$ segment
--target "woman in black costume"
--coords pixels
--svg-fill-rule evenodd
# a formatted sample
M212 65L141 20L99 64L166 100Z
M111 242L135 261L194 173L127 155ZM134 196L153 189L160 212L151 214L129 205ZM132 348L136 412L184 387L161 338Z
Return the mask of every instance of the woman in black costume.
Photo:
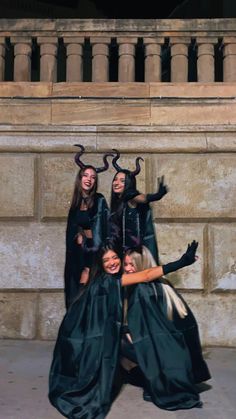
M171 272L194 263L197 244L194 240L188 247L186 251L179 260L163 266L157 266L137 273L121 274L121 260L118 252L111 244L101 248L97 255L97 263L93 264L90 273L90 280L82 295L71 305L64 318L60 327L56 344L54 351L49 380L49 398L52 405L58 409L63 416L72 419L103 419L108 413L114 397L114 385L120 359L123 315L123 296L122 287L150 281L160 277L167 272ZM129 328L135 347L136 355L145 380L145 387L153 402L161 408L169 410L186 409L202 406L195 387L191 361L182 332L171 326L165 317L156 312L156 301L152 299L146 304L145 298L139 293L135 293L135 299L136 311L140 309L139 316L135 318L129 316Z
M157 263L159 263L158 249L155 234L150 203L161 199L167 194L168 190L167 186L164 183L164 176L158 179L158 189L156 193L150 194L144 194L139 192L136 187L136 175L141 171L139 160L143 160L140 156L136 160L136 168L133 172L127 169L122 169L117 162L121 154L117 150L113 150L116 154L112 161L113 166L117 171L112 182L111 205L111 220L119 227L123 242L122 244L124 249L132 247L138 243L145 245L149 249Z
M64 277L65 277L65 301L67 309L78 295L88 277L89 271L91 264L92 252L85 252L83 248L97 248L107 239L107 230L108 206L104 196L97 191L98 174L108 169L107 155L113 156L109 153L105 154L103 159L104 163L103 167L96 168L90 165L85 165L80 158L84 151L83 145L77 145L82 150L76 154L75 159L76 164L81 168L76 177L71 207L69 211L67 224L66 237L66 257Z
M136 307L136 300L141 298L144 303L145 300L145 310L148 311L155 309L159 319L163 318L166 327L170 326L171 330L175 327L177 330L182 332L191 358L193 375L195 383L199 383L207 380L211 378L206 362L203 358L198 326L195 318L189 307L182 297L177 292L174 287L165 282L163 283L160 277L160 280L145 284L139 284L134 287L128 287L127 295L128 299L128 310L126 314L127 324L134 322L136 323L141 312L139 307ZM123 268L125 273L134 273L157 265L156 264L149 250L144 246L140 246L126 251L123 263ZM142 345L142 340L133 343L127 326L123 328L125 345L127 351L126 356L130 361L135 362L135 351L134 347L137 345ZM135 377L131 370L129 374L131 382ZM144 391L144 398L147 399L147 395ZM164 270L168 274L168 268ZM145 327L149 327L148 323ZM132 371L136 372L136 368ZM156 303L152 304L153 300Z

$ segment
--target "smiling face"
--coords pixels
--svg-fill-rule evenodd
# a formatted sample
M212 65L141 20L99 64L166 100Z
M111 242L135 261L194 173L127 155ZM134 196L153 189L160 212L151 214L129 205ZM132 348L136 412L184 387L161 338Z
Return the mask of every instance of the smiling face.
M97 175L94 169L90 168L88 168L84 170L84 171L81 178L81 188L84 193L89 193L93 188L95 184L97 177Z
M108 250L103 256L102 258L103 268L105 272L110 274L114 274L119 272L121 267L121 261L118 255L112 250Z
M118 172L115 176L112 184L112 188L114 193L121 194L124 192L125 185L125 181L126 177L125 173L121 172Z
M137 270L133 262L133 260L132 256L131 256L127 254L124 259L123 266L123 267L125 274L134 273L137 271Z

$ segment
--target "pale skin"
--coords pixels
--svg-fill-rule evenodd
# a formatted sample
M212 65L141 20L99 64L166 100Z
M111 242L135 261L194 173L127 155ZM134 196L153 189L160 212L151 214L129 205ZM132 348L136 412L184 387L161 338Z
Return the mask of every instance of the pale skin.
M117 173L114 179L112 184L113 192L114 192L120 195L124 192L125 184L125 174L121 172L120 172L118 173ZM146 203L146 194L140 194L138 195L128 202L129 205L134 207L138 204Z
M159 278L163 275L163 271L162 266L157 266L152 268L146 269L140 272L136 272L126 273L122 274L121 281L122 286L134 285L143 282L149 282ZM102 259L103 263L103 267L105 272L110 274L114 274L119 272L121 268L121 261L118 255L112 250L108 250L104 255Z
M87 168L84 172L81 179L81 183L82 193L83 197L88 197L90 193L93 188L96 181L96 176L97 178L96 172L91 168ZM88 230L83 230L84 234L87 238L92 238L92 232L89 228ZM83 241L83 236L82 234L78 234L77 239L77 244L81 245ZM80 209L84 211L88 209L87 205L83 202L82 203Z

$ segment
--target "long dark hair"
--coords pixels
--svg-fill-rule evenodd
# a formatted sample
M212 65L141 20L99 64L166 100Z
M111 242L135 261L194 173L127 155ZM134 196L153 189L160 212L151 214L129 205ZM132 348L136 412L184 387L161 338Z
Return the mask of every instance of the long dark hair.
M77 174L75 181L74 188L73 196L72 199L71 208L76 208L80 206L82 199L82 193L81 180L84 173L87 169L92 169L94 172L96 176L95 184L89 193L87 200L87 204L88 208L92 207L94 202L94 198L97 191L98 181L98 177L96 172L93 166L86 166L85 168L81 168Z
M135 190L136 188L136 179L129 170L123 170L117 171L112 180L111 201L110 203L111 213L117 213L121 214L123 209L125 196L128 190ZM115 193L113 190L113 182L118 173L124 173L125 175L125 182L124 189L123 193L119 196L119 194Z
M92 266L90 271L89 282L96 280L97 277L104 273L103 262L103 258L106 253L111 250L115 252L120 259L121 261L122 259L122 250L119 243L111 241L101 246L96 253L93 258L93 261Z

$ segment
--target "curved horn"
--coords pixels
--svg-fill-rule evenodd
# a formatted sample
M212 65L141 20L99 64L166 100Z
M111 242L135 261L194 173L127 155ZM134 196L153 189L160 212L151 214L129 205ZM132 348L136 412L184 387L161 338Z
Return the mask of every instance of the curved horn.
M110 153L106 153L103 157L104 166L102 167L96 168L95 171L96 169L96 173L100 173L107 170L109 168L109 164L107 160L107 157L110 156L114 157L114 154Z
M117 164L117 160L120 158L120 154L118 150L116 149L112 149L112 152L113 150L116 154L117 155L113 158L112 163L113 167L118 171L122 171L122 168Z
M141 157L137 157L139 158L136 158L136 169L132 172L131 173L132 176L135 176L139 174L141 170L141 168L139 162L140 160L144 161L145 160Z
M83 145L77 144L75 144L75 146L80 147L81 151L77 153L76 154L74 159L76 164L82 169L84 169L86 167L80 159L80 156L84 153L85 149Z

